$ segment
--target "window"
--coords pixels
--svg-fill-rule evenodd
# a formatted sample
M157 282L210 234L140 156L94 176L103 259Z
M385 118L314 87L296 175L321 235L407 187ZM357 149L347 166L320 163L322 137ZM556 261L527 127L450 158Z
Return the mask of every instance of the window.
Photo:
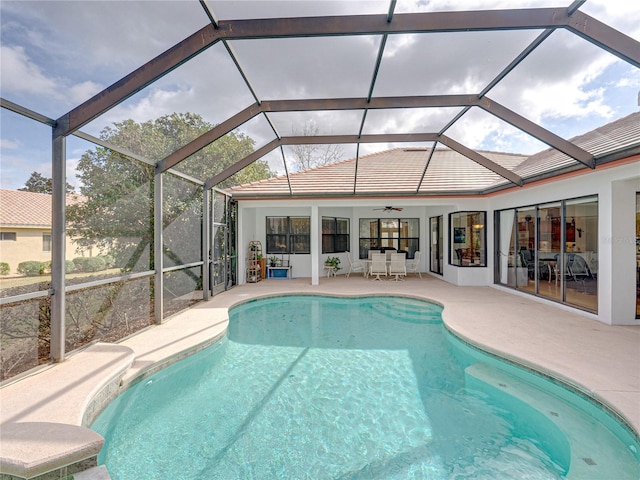
M403 251L407 253L407 258L412 259L419 248L419 218L399 219L383 219L361 218L359 221L359 258L363 259L368 258L368 254L369 250L378 250L393 249L401 252Z
M51 252L51 234L42 233L43 247L43 252Z
M350 239L350 222L348 218L322 217L322 253L336 253L349 251Z
M482 267L486 266L486 212L480 211L472 211L468 212L457 212L449 214L450 236L450 264L463 267Z
M310 254L310 217L266 217L266 254L282 253L293 254Z
M0 232L0 241L16 241L16 233L14 232Z
M443 273L443 253L444 249L443 230L443 216L430 217L430 271L442 275Z

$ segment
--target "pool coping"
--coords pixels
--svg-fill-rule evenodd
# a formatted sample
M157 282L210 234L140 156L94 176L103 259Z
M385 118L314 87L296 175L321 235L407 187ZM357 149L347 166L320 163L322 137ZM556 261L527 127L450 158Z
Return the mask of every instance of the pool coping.
M635 435L640 438L640 333L640 327L612 327L585 317L577 312L569 312L489 287L456 287L426 274L424 279L409 279L405 282L376 282L356 277L322 279L320 285L311 285L308 279L280 281L274 280L238 286L117 344L96 343L70 357L67 361L50 366L2 387L2 404L0 410L0 440L4 448L0 460L0 473L16 475L15 478L37 478L17 475L15 470L6 471L5 446L19 447L26 453L29 465L53 454L60 468L85 460L61 453L56 438L38 438L38 448L23 448L35 442L36 438L2 438L3 425L10 423L45 422L85 428L114 397L129 386L162 368L218 341L226 332L229 308L253 299L290 294L310 294L343 296L397 295L436 302L444 307L443 320L447 328L457 336L472 345L560 381L595 400L623 421ZM598 365L572 348L571 341L578 339L588 345L608 346L598 342L615 340L615 348L606 348L606 365ZM518 328L525 329L524 345L521 331L517 342L510 342L509 332L516 333ZM582 376L575 374L576 368L590 369L598 371ZM624 372L613 373L609 364L627 366ZM564 364L554 359L553 351L571 360ZM552 335L549 329L549 317L561 332ZM29 474L41 475L46 473L35 468ZM599 340L594 332L605 332L605 337ZM548 347L537 352L530 345ZM494 315L499 310L502 306L503 315Z

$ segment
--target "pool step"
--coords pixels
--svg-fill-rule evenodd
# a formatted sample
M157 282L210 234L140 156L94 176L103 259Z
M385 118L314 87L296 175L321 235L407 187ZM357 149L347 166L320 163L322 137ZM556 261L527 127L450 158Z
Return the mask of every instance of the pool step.
M429 305L416 305L401 303L387 302L373 304L369 307L377 313L397 319L402 321L406 321L411 323L430 324L442 324L441 311L433 311L429 309Z
M84 471L77 473L73 475L73 480L112 480L105 466L104 465L100 465Z
M465 384L467 388L477 390L490 396L494 403L515 412L519 428L523 427L556 462L566 470L566 479L584 480L621 479L638 480L638 464L626 445L587 414L577 411L568 403L520 378L483 363L476 363L465 368ZM624 451L628 461L619 462Z

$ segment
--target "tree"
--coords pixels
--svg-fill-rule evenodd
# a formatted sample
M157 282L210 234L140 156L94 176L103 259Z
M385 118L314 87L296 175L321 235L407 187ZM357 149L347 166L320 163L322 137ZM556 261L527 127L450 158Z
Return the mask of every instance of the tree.
M38 172L34 171L26 182L24 187L17 190L29 192L38 193L52 194L53 188L52 179L44 176ZM66 193L74 193L74 187L68 183L66 183Z
M154 166L124 156L104 147L97 147L82 154L77 168L83 202L68 207L67 214L70 235L80 247L96 248L102 253L108 253L116 258L116 265L127 271L145 271L153 268L153 236ZM139 124L130 119L101 130L100 139L129 150L156 162L213 127L198 115L189 113L181 114L175 113ZM170 262L177 265L195 261L190 257L199 256L199 244L202 198L202 187L170 173L164 175L163 200L163 228L165 232L164 252ZM204 181L253 152L254 140L242 134L232 132L175 166L175 170ZM221 187L267 178L274 176L265 161L257 161L223 182ZM197 244L197 249L188 250L185 244Z
M295 158L294 163L295 169L299 171L333 163L341 159L344 154L340 145L330 144L308 144L303 145L295 145L291 147ZM317 136L321 133L319 127L314 121L308 121L302 127L300 131L294 127L292 130L293 136Z

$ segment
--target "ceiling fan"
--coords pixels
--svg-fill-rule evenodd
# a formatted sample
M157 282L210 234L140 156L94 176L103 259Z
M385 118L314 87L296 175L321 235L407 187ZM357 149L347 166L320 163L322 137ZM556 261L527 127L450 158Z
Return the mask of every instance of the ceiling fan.
M386 212L395 211L401 211L404 209L399 207L386 206L382 208L375 208L372 210L382 210Z

